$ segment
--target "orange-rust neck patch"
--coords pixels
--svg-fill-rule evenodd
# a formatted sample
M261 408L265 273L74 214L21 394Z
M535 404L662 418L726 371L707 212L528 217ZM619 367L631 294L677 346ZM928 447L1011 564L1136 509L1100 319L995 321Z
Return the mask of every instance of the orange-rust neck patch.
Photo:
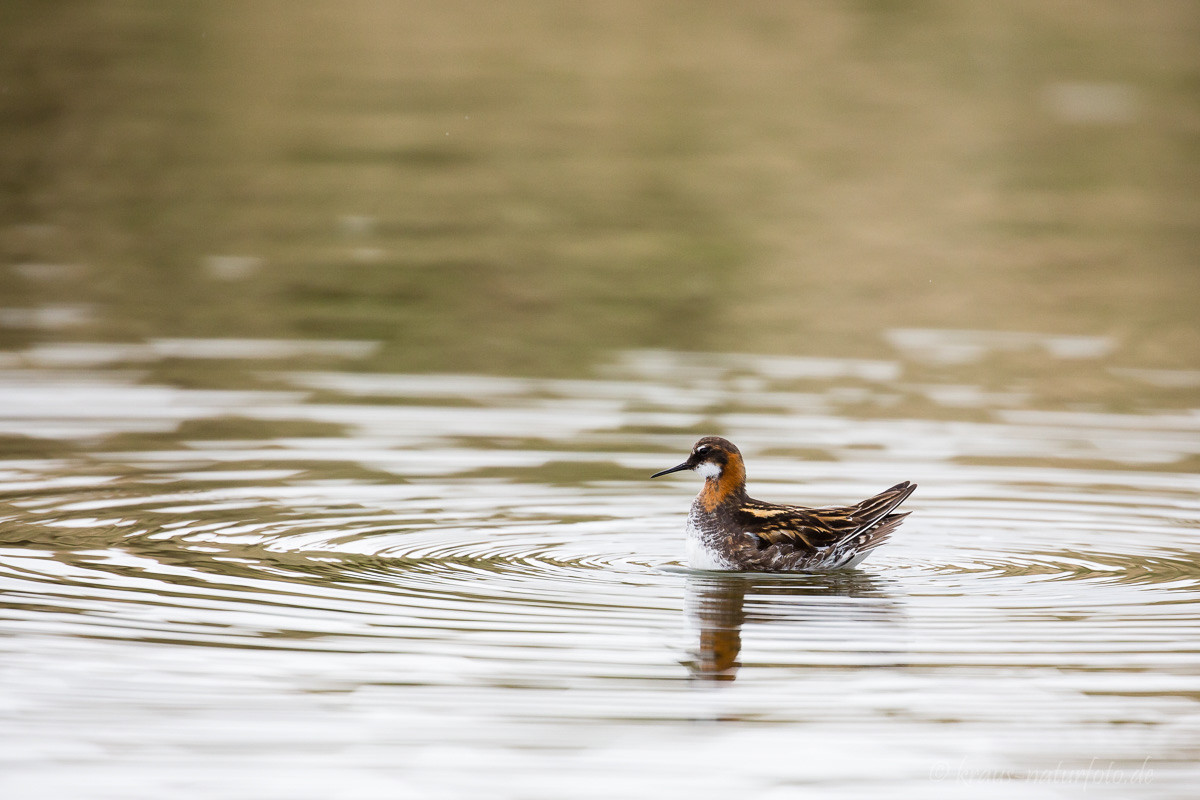
M707 512L712 512L730 497L739 495L744 491L744 487L746 474L743 460L739 454L731 453L728 457L728 461L718 478L706 480L705 484L700 496L702 505Z

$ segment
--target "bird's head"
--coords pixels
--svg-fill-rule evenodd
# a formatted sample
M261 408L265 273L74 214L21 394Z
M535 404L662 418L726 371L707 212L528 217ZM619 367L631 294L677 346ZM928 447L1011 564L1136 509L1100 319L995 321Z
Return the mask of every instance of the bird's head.
M709 481L720 481L724 474L735 472L744 477L744 467L740 452L736 446L724 438L709 436L696 441L687 460L677 466L655 473L652 478L684 470L691 470L705 477Z

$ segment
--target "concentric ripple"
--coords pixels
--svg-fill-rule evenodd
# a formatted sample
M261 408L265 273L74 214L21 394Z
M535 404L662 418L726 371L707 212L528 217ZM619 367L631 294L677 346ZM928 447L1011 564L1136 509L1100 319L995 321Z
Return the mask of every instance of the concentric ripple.
M894 785L928 795L931 770L966 759L1006 768L1102 763L1133 771L1149 757L1163 787L1190 786L1200 731L1194 705L1200 694L1199 482L1189 473L1038 465L1044 439L1026 466L963 465L957 455L997 449L1009 426L882 419L855 427L812 402L776 429L780 406L803 407L795 392L761 390L759 411L726 412L724 383L685 393L687 414L665 407L680 394L647 378L625 377L637 400L624 407L614 381L546 382L417 376L357 376L347 391L402 392L405 403L312 402L273 391L241 407L231 436L220 437L220 419L186 429L200 438L146 434L39 458L9 459L0 470L0 685L7 686L0 743L17 786L51 785L41 765L71 761L74 781L104 782L114 752L152 785L219 788L205 777L208 760L305 775L293 796L337 796L331 775L396 768L412 786L451 785L450 796L487 796L494 781L533 774L592 782L609 796L635 795L651 784L662 797L719 789L752 796L791 788L801 774L852 786L865 757ZM826 575L728 575L690 571L681 564L682 524L695 484L689 475L650 483L692 440L694 416L744 444L755 496L823 505L866 496L904 478L919 483L905 526L858 571ZM840 379L883 379L891 366L822 364L792 366ZM1130 422L1086 432L1090 445L1125 453ZM536 440L483 435L493 406L503 424L544 428ZM75 426L103 428L68 391L48 413L69 409ZM438 392L469 384L482 406L438 405ZM812 437L849 458L807 458L789 451ZM292 383L336 390L337 376L292 374ZM168 405L172 415L187 403L185 391ZM302 765L278 753L312 753ZM709 780L713 762L732 766Z

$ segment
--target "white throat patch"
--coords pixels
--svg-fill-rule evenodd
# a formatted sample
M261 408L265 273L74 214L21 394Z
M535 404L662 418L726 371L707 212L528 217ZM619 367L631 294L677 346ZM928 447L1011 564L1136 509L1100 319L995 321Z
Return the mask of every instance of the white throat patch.
M701 475L707 479L716 479L721 475L722 469L719 465L711 461L703 461L695 468L695 472Z

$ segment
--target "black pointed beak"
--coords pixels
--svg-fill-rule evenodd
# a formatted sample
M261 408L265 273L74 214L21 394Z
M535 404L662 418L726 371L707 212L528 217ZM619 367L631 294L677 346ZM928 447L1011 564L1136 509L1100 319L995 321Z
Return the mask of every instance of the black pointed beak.
M692 469L692 465L687 462L683 463L668 469L661 471L650 476L652 478L656 478L668 474L680 471Z

